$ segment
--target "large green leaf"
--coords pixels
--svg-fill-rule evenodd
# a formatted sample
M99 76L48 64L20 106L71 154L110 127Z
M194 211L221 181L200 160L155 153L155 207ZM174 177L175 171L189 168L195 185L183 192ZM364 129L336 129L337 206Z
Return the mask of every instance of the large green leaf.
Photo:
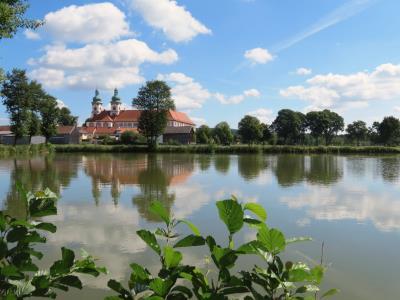
M183 223L187 225L195 235L200 236L201 234L199 230L192 222L185 220L179 220L178 224L179 223Z
M223 200L216 203L219 213L220 218L226 225L231 235L239 231L243 226L243 219L244 215L243 210L241 206L237 201L228 199L229 200Z
M137 233L142 240L157 253L160 255L161 255L161 249L156 239L155 235L151 232L147 230L141 230L137 231Z
M67 275L69 276L64 276L62 277L58 280L56 281L58 282L65 285L76 288L81 289L82 289L82 283L80 279L76 276L72 275Z
M130 292L123 287L121 283L115 280L112 279L108 281L108 287L113 290L120 294L123 298L121 299L132 299L132 296Z
M243 210L248 210L252 212L260 218L260 220L265 222L267 218L267 214L264 208L264 207L257 203L246 203L243 208L245 209Z
M322 298L329 297L334 295L340 292L339 290L334 288L335 289L331 289L324 293L321 297Z
M200 246L205 245L205 240L203 237L195 235L189 235L184 238L178 241L174 246L174 248L185 247Z
M165 246L164 249L164 259L165 265L168 269L170 268L174 268L178 266L182 259L182 255L180 252L176 251L171 247L169 246Z
M43 222L41 223L40 223L35 226L37 230L38 229L48 231L52 233L55 233L57 229L57 228L54 224L50 223L47 223Z
M164 280L160 278L154 278L150 283L150 287L158 296L165 297L168 293L173 285L173 282L170 280Z
M258 232L257 236L257 240L258 240L263 243L263 244L267 250L269 252L275 255L281 252L285 249L286 243L285 237L282 232L276 229L269 229L265 227L262 227Z
M158 216L168 225L170 224L170 217L169 213L161 202L157 201L153 201L150 206L149 210L154 214Z
M10 230L7 235L7 241L11 243L19 241L25 238L28 233L28 232L27 228L23 227L17 227Z

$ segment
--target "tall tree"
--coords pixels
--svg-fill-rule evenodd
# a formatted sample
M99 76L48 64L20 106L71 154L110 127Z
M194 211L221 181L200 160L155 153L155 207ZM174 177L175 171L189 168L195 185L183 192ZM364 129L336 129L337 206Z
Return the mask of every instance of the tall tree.
M167 124L167 114L169 110L174 110L175 106L174 101L171 96L171 91L169 86L163 81L156 80L152 81L149 81L143 86L139 90L137 97L133 99L132 104L142 111L139 120L138 128L141 134L142 134L146 137L148 145L152 147L156 146L158 137L163 133Z
M328 110L324 110L322 111L315 111L307 113L306 118L306 125L310 132L312 136L316 139L318 144L320 136L324 137L326 145L330 144L334 136L340 131L344 130L344 122L343 118L336 113L332 111Z
M238 132L241 138L242 143L252 144L258 142L262 139L263 135L262 128L260 122L256 117L248 115L247 115L241 119L238 125Z
M28 134L30 138L30 142L32 139L32 137L41 133L41 120L35 111L30 111L29 117Z
M216 126L213 130L213 136L215 141L221 144L225 145L229 145L233 142L234 138L234 137L230 128L227 122L220 122L220 123L216 125Z
M4 38L12 38L15 34L19 28L35 29L43 23L37 20L31 20L26 18L25 15L26 12L29 7L28 0L0 0L0 40Z
M46 139L46 143L48 143L49 138L53 136L57 133L57 123L59 116L59 110L57 106L57 102L55 97L49 95L45 95L45 96L41 101L39 111L42 119L41 126L41 131L43 135Z
M71 113L70 109L66 107L63 107L59 109L59 116L58 123L59 125L68 126L73 126L77 124L78 117L76 116L71 115Z
M319 139L322 137L324 129L323 122L323 116L321 111L311 111L306 114L306 125L310 132L310 134L315 140L316 144L319 144Z
M24 70L14 69L13 71L7 74L5 79L2 84L1 95L3 99L3 102L9 115L11 130L14 133L15 137L14 143L23 136L29 134L29 127L31 112L35 110L38 101L43 98L45 94L40 84L34 81L29 81Z
M388 116L390 117L385 117L382 122L378 125L378 131L379 141L384 144L387 145L399 145L400 143L400 120L392 116Z
M269 125L264 123L261 123L262 135L262 144L270 142L273 136Z
M357 121L355 121L347 126L346 131L348 135L351 140L356 141L356 144L359 145L361 141L366 139L368 133L368 129L365 122L360 120Z
M294 144L299 143L302 139L304 135L305 129L305 115L300 112L296 112L289 109L283 109L278 112L278 115L274 121L271 127L276 132L281 143L288 144Z
M201 125L196 131L196 142L199 144L208 144L211 142L212 138L212 132L210 128L206 125Z

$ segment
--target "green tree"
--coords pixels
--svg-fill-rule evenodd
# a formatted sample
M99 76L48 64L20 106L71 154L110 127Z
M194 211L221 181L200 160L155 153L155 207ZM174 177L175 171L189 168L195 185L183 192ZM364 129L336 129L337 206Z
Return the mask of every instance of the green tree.
M329 110L325 110L321 111L317 111L309 112L306 116L306 126L310 131L312 136L316 139L318 144L320 137L324 137L326 145L330 144L334 136L340 131L344 129L344 121L342 117L336 113Z
M25 15L26 12L29 7L28 0L0 0L0 40L4 38L12 38L16 33L19 28L35 29L40 26L43 22L36 20L31 20L26 18Z
M302 139L304 135L305 129L305 115L299 112L296 112L289 109L283 109L278 112L278 116L274 121L272 125L273 130L276 132L281 143L286 144L294 144L299 143Z
M368 133L368 129L365 122L360 120L356 121L355 121L347 126L346 131L348 135L351 140L356 141L356 144L359 145L360 143L360 141L365 140L366 137Z
M271 131L270 126L267 124L261 123L260 126L261 126L262 134L262 139L261 139L263 144L265 143L269 143L271 140L273 136L272 132Z
M213 130L213 136L216 142L217 142L224 145L230 145L233 141L234 137L230 128L227 122L220 122L220 123L216 125L216 126Z
M58 123L59 125L68 126L73 126L77 124L78 118L79 117L71 115L71 113L70 109L66 107L63 107L59 109L59 114Z
M33 111L31 111L29 115L29 120L28 133L31 141L32 136L33 136L37 135L41 133L41 120L37 113Z
M379 143L379 135L378 130L380 123L381 122L375 121L368 129L368 137L371 142L375 144Z
M160 136L164 131L167 124L167 114L169 110L174 110L175 106L174 101L171 96L171 91L169 86L163 81L156 80L152 81L149 81L143 86L139 90L137 97L133 99L133 105L142 111L139 119L138 130L146 137L148 145L152 147L156 146L158 136Z
M400 120L392 116L388 116L390 117L385 117L381 123L379 125L377 129L378 133L378 137L380 142L386 145L398 145L400 142Z
M25 135L29 134L30 119L34 110L38 107L37 102L44 97L45 93L42 89L41 85L34 81L29 81L24 70L15 69L8 73L2 84L1 95L3 99L3 103L9 116L11 126L11 130L15 136L14 144L18 139Z
M57 106L57 102L55 97L49 95L45 95L45 97L41 100L40 105L39 111L41 116L42 122L41 127L41 131L46 140L46 143L48 143L49 138L53 136L57 133L57 123L59 116L59 110Z
M242 143L252 144L258 142L262 139L263 135L263 129L261 126L260 122L257 117L247 115L246 116L242 118L238 125L238 132L241 138Z
M212 138L212 130L206 125L202 125L197 129L196 130L196 142L199 144L208 144L211 142Z

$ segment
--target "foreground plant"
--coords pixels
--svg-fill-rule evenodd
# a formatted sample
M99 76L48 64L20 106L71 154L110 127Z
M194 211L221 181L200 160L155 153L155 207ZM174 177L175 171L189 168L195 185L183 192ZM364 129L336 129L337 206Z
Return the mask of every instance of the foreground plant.
M35 263L35 259L41 259L44 254L34 248L37 243L46 243L46 237L40 233L46 231L52 233L56 232L56 226L51 223L36 221L42 217L57 214L57 196L48 189L34 193L27 193L20 188L20 193L23 197L26 207L26 220L20 220L16 219L0 210L0 298L9 300L22 299L34 296L38 297L57 298L56 290L68 291L69 287L82 289L82 283L77 274L86 274L97 277L101 273L106 273L106 269L96 266L94 258L82 250L81 259L77 260L73 251L63 247L61 250L61 259L53 263L49 270L40 270Z
M228 230L227 246L219 245L212 236L203 237L197 227L188 221L173 219L161 203L156 201L152 203L150 209L163 220L166 228L159 228L153 232L146 230L137 231L138 236L159 256L161 265L157 275L153 275L144 267L136 263L131 264L132 271L127 289L117 280L110 280L107 285L118 294L107 298L107 300L126 299L188 299L192 298L217 300L221 299L236 298L251 300L268 299L319 299L334 295L338 290L332 289L320 295L319 286L323 278L325 268L322 264L312 267L300 262L294 263L289 261L284 263L278 255L285 251L286 246L294 242L309 240L305 238L286 239L283 233L277 229L271 228L266 224L267 214L263 207L256 203L239 203L235 197L231 199L216 202L220 218L225 224ZM182 262L183 256L177 249L187 247L197 247L205 246L214 265L215 276L211 276L212 272L191 265L187 265ZM246 255L258 255L263 261L263 266L254 266L251 270L236 272L232 270L239 257ZM234 235L240 231L245 224L257 231L257 238L238 247L234 243ZM179 235L175 231L177 226L182 223L187 224L193 233L174 242ZM249 212L254 216L248 216L244 214Z

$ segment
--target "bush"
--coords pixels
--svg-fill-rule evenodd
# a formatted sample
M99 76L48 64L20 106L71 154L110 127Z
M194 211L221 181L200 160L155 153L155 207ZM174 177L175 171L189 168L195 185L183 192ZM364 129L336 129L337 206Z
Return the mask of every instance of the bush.
M131 144L135 144L139 142L142 137L139 133L129 130L130 131L126 131L121 134L121 143L124 144L128 145Z
M97 267L92 256L82 250L82 259L76 260L75 255L73 251L64 247L60 250L62 255L61 259L53 263L48 271L39 270L32 258L41 259L44 254L33 247L38 243L46 243L46 238L40 234L45 231L52 233L56 232L56 226L51 223L38 221L41 217L58 214L56 206L57 196L49 190L41 191L34 193L26 193L19 187L19 194L21 195L26 206L26 220L18 220L8 215L4 211L0 211L0 258L1 262L0 267L0 299L17 300L32 297L36 297L57 298L56 289L67 291L70 287L82 289L82 283L77 274L86 274L97 277L101 273L106 273L106 269ZM37 219L33 222L31 219Z
M216 202L221 221L226 224L227 234L226 246L221 245L211 236L202 236L198 228L188 220L172 219L166 208L159 202L155 201L150 206L151 212L159 217L165 224L165 228L157 228L154 232L147 230L140 230L136 233L160 259L160 271L154 276L144 267L136 263L130 265L132 271L127 289L117 280L110 280L107 285L119 295L105 299L189 299L194 297L198 299L227 299L231 296L242 299L319 299L330 296L336 293L337 289L332 289L319 296L319 286L323 278L325 268L322 264L311 267L301 262L294 263L289 261L284 263L279 256L289 244L309 239L304 238L286 239L282 232L277 229L268 227L265 222L267 215L263 207L256 203L240 204L236 198ZM216 271L216 278L209 278L210 270L203 270L195 266L183 264L183 254L178 249L204 246L208 250ZM239 256L254 255L261 257L263 263L263 267L255 266L249 270L244 270L237 273L234 268ZM245 224L257 230L257 239L236 247L233 236L242 229ZM181 224L188 226L192 233L176 241L178 235L175 230ZM245 213L253 213L252 217L245 216Z

